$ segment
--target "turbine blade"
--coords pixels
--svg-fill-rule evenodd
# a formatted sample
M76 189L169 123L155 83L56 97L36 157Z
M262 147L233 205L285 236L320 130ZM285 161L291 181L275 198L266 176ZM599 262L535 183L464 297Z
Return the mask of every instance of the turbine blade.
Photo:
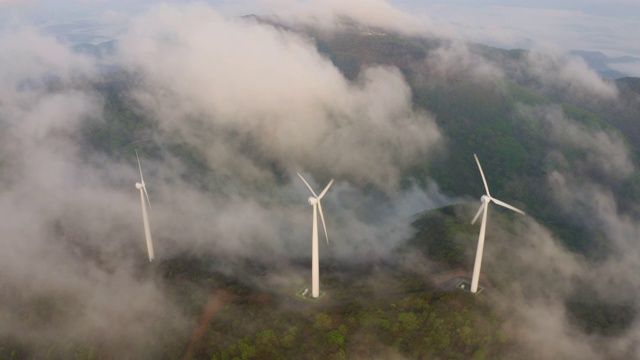
M323 214L322 206L320 200L318 200L318 206L320 215L322 222L327 243L328 244L329 244L327 231L325 221Z
M139 158L137 151L137 149L135 149L136 156L139 167L140 174L141 178L141 182L144 186L144 181L141 169L141 166ZM145 191L146 193L146 190Z
M479 209L473 219L471 223L472 226L475 223L482 212L482 211L486 205L486 203L481 203L481 205Z
M143 182L142 188L144 191L145 196L148 204L149 206L149 210L151 210L151 206L148 194L146 188L146 186Z
M155 257L154 254L152 239L151 235L148 215L144 198L142 190L141 192L141 203L142 207L143 223L148 253L149 261L153 262Z
M145 237L147 245L148 255L150 263L151 262L153 262L154 258L155 258L154 253L151 235L150 230L148 215L149 214L145 213L144 219Z
M487 195L490 196L489 188L488 187L483 171L478 158L475 153L474 156L480 171Z
M323 197L326 193L332 184L334 180L335 179L331 179L327 186L325 188L322 192L318 197L318 199L322 199Z
M315 197L318 197L314 191L308 183L298 171L298 175L302 180L311 192Z
M497 199L493 198L491 200L496 203L496 204L504 207L519 213L523 215L525 215L527 214L523 211L519 209L515 208L515 207Z

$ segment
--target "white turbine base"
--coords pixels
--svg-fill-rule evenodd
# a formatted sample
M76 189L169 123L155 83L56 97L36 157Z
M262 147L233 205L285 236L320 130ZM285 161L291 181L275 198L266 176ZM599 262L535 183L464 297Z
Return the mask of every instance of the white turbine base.
M487 201L484 206L482 217L481 227L478 241L478 245L475 260L473 274L472 273L471 292L476 294L478 287L479 279L482 262L485 237L486 231L486 227L488 208L489 203Z
M151 236L148 215L144 196L143 187L140 187L141 202L144 230L149 260L151 262L153 262L155 258L154 253L153 245Z
M319 250L318 237L317 214L317 202L313 207L313 217L312 250L312 297L317 299L320 295L319 284Z

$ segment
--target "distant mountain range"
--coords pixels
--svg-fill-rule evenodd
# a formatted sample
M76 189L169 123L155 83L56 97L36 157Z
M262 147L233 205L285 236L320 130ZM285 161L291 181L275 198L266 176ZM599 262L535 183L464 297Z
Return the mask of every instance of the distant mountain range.
M114 53L117 40L111 40L96 44L84 43L78 44L73 46L73 50L77 52L93 56L97 58L102 58L105 56L110 55Z
M77 21L75 22L54 24L44 27L43 31L52 35L61 40L72 44L75 50L101 57L108 53L112 53L115 42L113 36L123 30L116 26L109 26L90 21ZM617 79L636 75L640 73L640 57L627 56L615 57L609 57L600 51L570 50L569 54L583 58L590 68L606 79ZM243 19L257 19L262 22L285 29L288 27L271 19L259 17L252 15L246 15Z
M123 29L118 25L113 25L103 24L99 22L88 20L79 20L71 22L51 24L41 28L42 32L53 36L62 42L69 43L74 45L88 43L94 44L111 40Z
M570 54L573 55L578 56L585 60L588 65L604 78L611 79L616 79L634 75L615 68L621 65L636 65L640 70L640 57L625 56L612 58L607 56L601 52L597 51L571 50Z

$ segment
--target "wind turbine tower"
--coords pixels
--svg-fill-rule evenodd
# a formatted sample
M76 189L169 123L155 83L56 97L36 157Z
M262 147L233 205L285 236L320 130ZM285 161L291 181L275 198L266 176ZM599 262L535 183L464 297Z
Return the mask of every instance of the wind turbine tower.
M477 250L475 260L471 286L471 292L476 293L477 291L483 254L488 208L489 203L494 202L494 203L519 213L525 215L523 211L495 198L491 197L487 183L481 166L477 156L473 154L479 168L486 192L486 194L481 197L481 205L478 211L474 217L471 223L473 225L482 212L482 218Z
M300 173L297 173L310 191L313 196L308 197L308 202L313 208L313 217L312 240L312 298L318 298L320 294L319 287L319 260L318 237L318 230L317 217L318 209L321 218L327 243L328 245L328 238L325 221L320 200L324 197L334 180L332 178L323 191L318 196Z
M148 195L144 181L141 169L140 161L136 149L136 155L139 167L140 175L140 182L136 182L135 187L140 190L142 212L144 229L146 241L148 252L149 261L152 262L154 261L154 253L152 240L150 231L149 220L147 210L147 203L149 204L149 208L151 207Z

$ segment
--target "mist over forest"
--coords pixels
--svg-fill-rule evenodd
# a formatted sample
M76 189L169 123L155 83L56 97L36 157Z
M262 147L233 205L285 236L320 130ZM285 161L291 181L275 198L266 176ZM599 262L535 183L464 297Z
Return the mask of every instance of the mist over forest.
M640 245L640 169L640 82L639 78L603 79L583 59L553 48L502 49L471 42L440 23L421 21L378 0L366 12L356 3L292 7L291 11L267 16L225 17L205 3L155 5L135 17L116 41L73 46L26 24L11 24L0 31L0 265L0 359L51 359L300 358L411 359L416 358L615 359L640 357ZM480 158L492 195L528 212L524 217L494 206L490 210L481 280L484 290L476 296L456 289L440 279L471 276L479 228L470 224L485 188L472 154ZM308 190L295 173L300 172L318 192L333 178L335 182L323 200L329 243L320 235L321 288L327 295L316 303L296 299L295 292L310 282L311 214ZM139 179L137 150L151 203L149 208L156 260L148 263L136 183Z

